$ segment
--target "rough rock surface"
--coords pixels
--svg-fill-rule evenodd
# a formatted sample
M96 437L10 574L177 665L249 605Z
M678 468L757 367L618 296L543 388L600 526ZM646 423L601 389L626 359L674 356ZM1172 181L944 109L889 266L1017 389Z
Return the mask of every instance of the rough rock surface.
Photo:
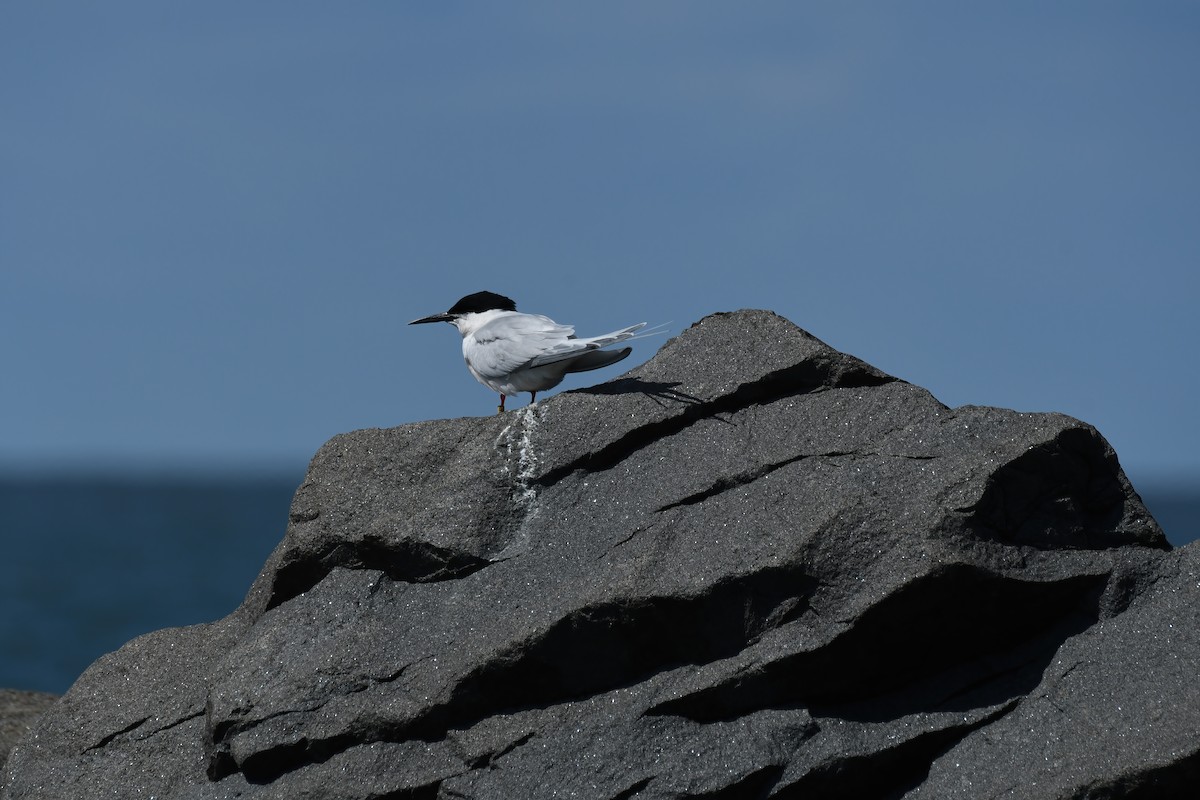
M59 696L48 693L0 689L0 770L13 746L35 720L51 705L57 700Z
M292 504L290 528L238 611L217 623L143 636L95 663L13 751L4 785L7 799L92 797L251 798L799 798L803 797L1038 798L1161 797L1196 783L1200 766L1200 549L1171 550L1096 429L1066 416L977 407L946 408L925 391L842 354L768 311L707 316L622 378L501 416L438 421L336 436L317 453Z

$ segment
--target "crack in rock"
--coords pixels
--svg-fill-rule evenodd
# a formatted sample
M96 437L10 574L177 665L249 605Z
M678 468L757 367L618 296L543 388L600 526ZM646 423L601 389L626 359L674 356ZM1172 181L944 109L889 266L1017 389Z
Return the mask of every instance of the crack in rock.
M638 780L625 789L612 796L611 800L632 800L635 798L652 782L653 778L647 777Z
M898 458L912 460L933 460L937 456L846 451L830 451L822 453L802 453L786 459L765 464L733 475L723 476L706 488L675 501L656 508L655 513L661 513L679 507L697 504L726 492L749 484L791 464L810 459L825 458L829 459L849 456Z
M493 767L498 760L522 747L537 737L537 731L530 731L494 751L485 753L470 761L468 765L472 770L484 767Z
M740 411L753 406L766 404L788 397L836 388L858 388L880 386L898 380L860 362L847 366L844 359L833 359L824 355L770 373L757 380L742 384L732 392L708 401L683 405L680 413L651 423L635 427L613 441L592 452L549 470L535 481L540 485L549 488L576 471L594 473L610 469L638 451L659 440L678 433L700 421Z
M97 742L85 748L83 752L87 752L103 748L121 736L128 734L137 729L154 717L148 715L133 722L121 729L105 736Z

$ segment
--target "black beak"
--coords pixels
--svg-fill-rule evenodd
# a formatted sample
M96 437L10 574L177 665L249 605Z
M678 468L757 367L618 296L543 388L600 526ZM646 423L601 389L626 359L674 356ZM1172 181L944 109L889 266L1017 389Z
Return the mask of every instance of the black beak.
M454 317L447 313L440 313L411 321L409 324L418 324L440 322L449 322L453 321Z

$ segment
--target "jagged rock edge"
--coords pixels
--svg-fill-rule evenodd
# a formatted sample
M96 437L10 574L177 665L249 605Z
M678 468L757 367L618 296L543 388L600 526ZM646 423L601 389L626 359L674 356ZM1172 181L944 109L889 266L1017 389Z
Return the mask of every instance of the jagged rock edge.
M272 720L292 715L302 716L320 710L337 696L330 695L300 707L296 707L280 710L260 719L253 719L243 722L233 719L228 719L211 725L212 709L206 709L205 713L210 721L208 741L211 746L209 774L223 777L238 771L235 763L228 756L222 743L231 737L250 730ZM427 659L419 659L403 666L389 674L380 676L363 676L363 680L345 689L345 694L355 694L381 684L394 683L414 664Z
M1040 549L1106 549L1127 545L1137 545L1169 550L1170 546L1147 511L1146 522L1159 532L1159 543L1142 542L1128 533L1099 541L1091 531L1115 527L1120 520L1114 519L1108 524L1096 524L1091 518L1123 512L1127 499L1116 457L1099 432L1091 426L1080 423L1059 432L1050 440L1001 465L989 475L978 501L968 508L955 509L967 515L963 520L974 537L1010 546L1028 546ZM1066 522L1074 522L1081 532L1068 541L1024 534L1025 526L1040 515L1052 519L1058 529L1066 529ZM1022 481L1034 482L1045 487L1037 498L1016 509L1008 499L1009 486ZM1061 513L1047 514L1045 507L1058 503L1072 510L1070 517ZM1080 487L1071 487L1063 479L1085 474ZM1061 458L1074 461L1075 470L1065 470L1054 461Z
M402 723L359 726L324 739L306 739L253 754L237 765L228 752L228 738L250 730L271 717L242 723L225 721L213 729L209 773L214 780L240 771L250 782L267 782L312 763L318 763L355 746L375 741L442 740L451 728L464 729L490 717L511 711L554 707L639 683L657 674L688 664L701 665L733 656L758 640L764 632L789 622L801 613L817 583L799 568L768 567L733 580L722 581L689 598L657 596L586 606L566 615L545 630L500 651L458 681L447 700ZM577 677L575 686L557 686L554 677L565 673L556 663L590 663L592 675ZM622 669L620 663L603 664L604 657L614 660L617 646L650 658ZM596 651L580 662L577 651L582 647ZM715 632L731 640L713 642ZM663 653L654 652L654 646L669 648ZM614 674L596 675L602 667ZM629 646L631 630L639 634ZM316 708L285 712L309 713Z
M269 610L307 591L319 583L335 568L378 570L394 581L410 583L430 583L464 578L500 560L453 548L441 547L419 539L406 538L392 540L376 535L356 541L339 541L315 551L302 548L288 553L272 578L270 592L264 610ZM529 450L532 446L531 437L537 426L537 419L533 414L534 407L527 407L513 413L520 427L515 433L511 424L500 432L494 445L508 463L504 469L505 479L503 486L509 495L506 512L490 520L494 529L506 532L519 529L536 510L534 492L529 484L533 461ZM291 514L292 524L304 524L320 517L320 510L309 510L305 515ZM496 538L507 539L507 535L502 533Z
M737 778L725 786L706 792L688 793L687 800L737 800L741 798L763 798L778 782L786 770L786 763L768 763Z
M739 673L716 684L655 704L646 713L679 716L701 724L735 719L757 711L791 705L808 707L814 715L855 719L855 709L867 701L879 703L901 699L931 671L946 670L956 665L913 660L924 644L914 637L926 636L932 645L939 630L954 622L964 631L959 637L945 633L945 638L956 638L956 656L963 665L988 655L1030 645L1048 662L1062 642L1099 620L1099 601L1109 575L1074 576L1062 581L1023 581L978 567L960 564L943 566L905 585L865 610L847 630L813 649L786 654L748 674ZM986 611L995 614L1027 592L1024 602L1045 612L1050 600L1061 593L1062 609L1022 639L1016 630L1005 632L1005 637L988 649L984 641L965 642L961 637L971 633L979 637L981 630L972 631L963 604L947 610L961 615L958 619L941 618L936 626L914 627L910 618L922 618L927 597L945 597L946 581L966 588L977 582L998 593L1009 592L1003 603L995 599ZM887 658L855 659L850 656L859 650L857 640L865 637L879 643L875 653L902 654L911 660L906 665ZM874 686L874 694L854 693L853 686ZM943 704L957 694L958 687L939 699ZM860 671L851 675L845 665L859 663ZM907 708L903 713L938 710L919 707ZM930 696L913 699L934 702L937 694L926 692ZM997 672L998 679L1013 671L1005 667Z
M451 728L466 728L490 716L522 709L545 708L583 699L644 681L653 675L686 664L701 665L731 657L759 639L763 631L746 630L737 647L718 648L688 660L685 653L671 653L641 667L553 692L544 672L553 670L553 655L573 663L596 663L597 653L581 660L575 651L584 641L602 654L612 647L600 633L619 631L619 639L627 643L630 630L642 631L642 620L654 620L663 630L652 630L643 637L661 644L664 630L677 635L681 643L702 640L681 621L704 620L706 629L715 626L713 612L723 610L720 595L745 596L744 587L725 582L682 603L671 597L604 603L578 609L536 636L509 646L457 682L448 700L401 724L359 726L323 740L305 740L255 753L238 766L222 753L221 735L246 731L258 724L228 726L215 735L210 774L219 778L240 770L249 781L266 782L369 741L441 740ZM1023 581L967 565L951 565L934 571L868 609L855 624L861 626L863 617L883 617L872 624L875 629L899 629L906 614L903 598L928 582L947 580L947 575L966 584L992 580L994 587L1065 593L1070 599L1064 611L1028 639L1054 634L1039 649L1048 660L1065 639L1096 622L1098 601L1109 575L1075 576L1063 581ZM745 684L771 680L774 673L820 675L820 665L804 669L801 661L827 658L835 662L844 660L827 654L843 645L844 633L818 648L785 656L746 676L660 703L647 710L647 714L676 715L701 724L726 720L761 710L765 707L739 698L747 692ZM758 614L760 622L776 627L799 617L817 585L815 578L794 567L763 569L744 578L747 583L771 575L806 584L791 596L804 599L781 615L776 613L781 604L779 596ZM838 707L861 698L796 694L790 701L825 716L838 716ZM1085 624L1058 631L1060 624L1077 610L1073 605L1081 602L1092 606ZM882 695L903 695L923 665L912 665L907 675ZM679 603L673 615L654 603ZM957 686L941 699L946 703L963 689ZM1007 666L991 677L1003 678L1014 670ZM1014 642L1003 641L996 647L1011 650ZM1033 605L1044 608L1045 598L1039 596ZM633 607L641 619L628 618ZM929 594L943 597L944 588ZM716 607L707 611L702 608L707 602ZM995 602L993 612L1006 604ZM872 686L870 677L860 681Z
M1013 711L1019 704L1019 699L1013 699L986 715L974 721L923 732L893 746L880 749L868 754L832 758L815 766L794 780L778 786L771 796L772 800L800 800L813 797L896 797L921 783L927 775L935 760L971 733L997 721Z
M318 584L335 568L381 571L391 581L410 583L429 583L463 578L490 565L492 561L461 550L441 547L420 540L406 539L391 541L378 537L366 537L360 541L340 541L314 552L308 552L280 566L274 577L265 610L269 610L307 591Z

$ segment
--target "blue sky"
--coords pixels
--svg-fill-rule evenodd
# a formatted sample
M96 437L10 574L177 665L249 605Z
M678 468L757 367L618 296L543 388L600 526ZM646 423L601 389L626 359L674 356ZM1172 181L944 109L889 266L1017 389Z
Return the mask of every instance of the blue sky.
M462 295L487 288L593 335L638 321L671 322L675 333L712 311L769 307L833 345L932 391L942 402L1068 412L1099 427L1134 478L1200 475L1200 432L1195 415L1200 249L1200 6L1190 3L705 3L37 3L0 6L0 393L0 465L9 469L301 466L323 441L340 431L495 411L495 397L469 377L450 326L405 327L407 320L446 309ZM564 390L617 375L616 369L568 378ZM664 339L643 341L626 366L649 357Z

